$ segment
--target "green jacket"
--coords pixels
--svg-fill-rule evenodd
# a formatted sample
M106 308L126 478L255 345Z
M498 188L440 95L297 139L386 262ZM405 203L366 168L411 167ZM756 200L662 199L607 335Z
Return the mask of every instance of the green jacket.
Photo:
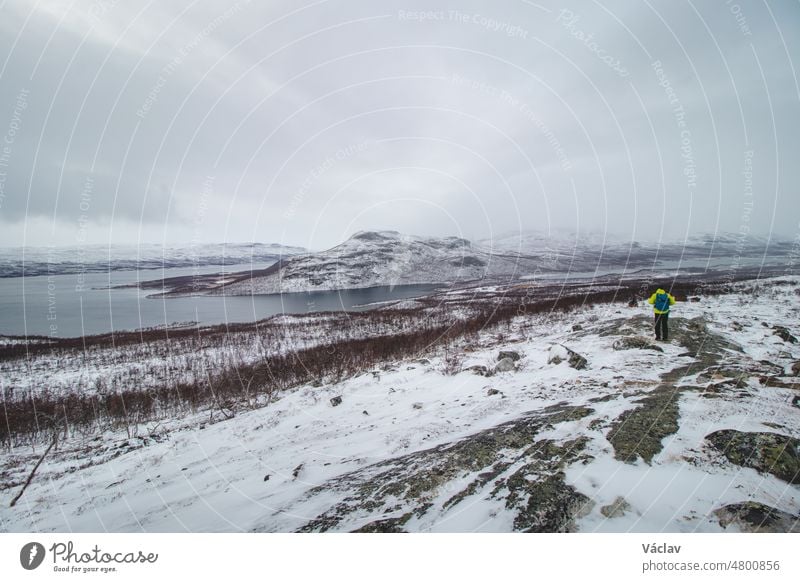
M652 294L648 300L648 303L654 305L654 312L657 314L669 313L669 307L675 303L675 298L664 290L660 288L656 292ZM656 306L657 295L663 294L667 295L668 301L665 305L666 309L658 309Z

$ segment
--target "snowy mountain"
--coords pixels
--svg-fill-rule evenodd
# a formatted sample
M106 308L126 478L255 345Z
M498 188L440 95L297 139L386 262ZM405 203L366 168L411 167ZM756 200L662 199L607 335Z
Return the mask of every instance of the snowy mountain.
M578 234L566 231L555 231L551 233L525 231L478 241L478 245L489 252L512 254L518 254L536 263L543 271L572 272L616 271L620 272L638 269L693 268L738 267L747 265L774 264L783 260L792 252L793 242L789 240L764 238L726 233L693 235L682 239L665 239L661 241L642 241L601 233L588 233Z
M523 270L527 271L535 265L527 259L513 254L493 253L474 245L470 241L455 237L434 238L406 235L393 231L367 231L357 233L341 244L328 250L289 258L252 277L247 277L218 290L221 295L241 295L318 290L331 290L429 283L453 283L477 280L493 277L510 279Z
M241 295L348 289L407 284L457 284L475 282L502 284L516 280L559 275L593 275L613 272L622 273L649 270L684 269L705 270L717 268L737 269L741 267L780 263L793 251L791 241L773 241L730 235L692 237L685 240L643 243L602 235L548 234L527 232L473 242L457 237L424 237L407 235L392 231L367 231L357 233L341 244L325 251L290 257L268 268L227 279L224 285L208 285L210 294Z
M202 244L179 246L166 246L148 243L137 245L91 245L56 247L22 247L0 248L0 278L81 273L207 266L221 266L272 263L284 257L306 252L303 248L277 244L237 243Z

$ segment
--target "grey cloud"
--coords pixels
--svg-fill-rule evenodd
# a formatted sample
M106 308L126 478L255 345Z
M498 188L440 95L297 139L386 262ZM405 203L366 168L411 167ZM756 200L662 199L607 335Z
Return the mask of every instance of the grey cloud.
M735 14L728 4L577 2L547 4L438 1L426 4L426 19L403 1L327 2L308 7L289 2L184 2L154 5L93 0L39 8L22 29L31 6L19 0L4 3L0 17L0 47L9 58L0 81L0 139L13 115L16 92L30 89L29 105L15 141L0 208L4 244L15 244L24 224L54 219L54 233L69 233L79 218L87 177L94 181L91 218L95 235L120 239L160 231L179 242L189 236L327 246L358 228L388 228L420 234L457 234L478 237L515 229L584 228L650 238L714 230L795 236L798 226L797 132L791 130L800 102L793 66L800 40L797 6L740 1ZM745 163L752 169L753 200L746 197ZM29 235L28 244L59 242L46 234Z

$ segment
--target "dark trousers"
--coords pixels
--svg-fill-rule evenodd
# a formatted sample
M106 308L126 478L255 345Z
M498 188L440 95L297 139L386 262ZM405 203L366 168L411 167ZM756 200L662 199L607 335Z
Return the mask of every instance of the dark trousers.
M668 313L664 313L660 314L655 314L655 334L657 340L668 340Z

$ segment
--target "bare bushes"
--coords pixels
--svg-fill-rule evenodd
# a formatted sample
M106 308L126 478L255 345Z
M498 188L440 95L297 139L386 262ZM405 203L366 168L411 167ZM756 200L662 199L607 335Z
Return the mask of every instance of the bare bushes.
M139 334L118 334L87 339L87 351L65 339L36 346L40 356L55 355L55 361L88 358L105 363L110 375L119 374L121 366L139 366L144 359L165 362L153 381L151 370L129 373L111 384L101 377L89 387L79 384L64 390L4 388L0 412L0 444L7 447L48 440L55 429L67 437L107 430L124 430L133 437L143 424L177 418L199 412L230 417L238 410L268 405L278 392L301 384L334 383L384 363L443 352L443 373L455 374L461 371L463 357L453 346L478 342L478 334L488 328L507 335L507 322L527 315L569 311L588 304L626 301L632 289L608 288L597 290L586 286L572 289L558 288L533 296L526 290L458 302L420 301L421 307L399 310L380 310L357 313L282 317L257 324L189 330L150 332L146 337ZM10 366L18 347L0 354L0 360Z

